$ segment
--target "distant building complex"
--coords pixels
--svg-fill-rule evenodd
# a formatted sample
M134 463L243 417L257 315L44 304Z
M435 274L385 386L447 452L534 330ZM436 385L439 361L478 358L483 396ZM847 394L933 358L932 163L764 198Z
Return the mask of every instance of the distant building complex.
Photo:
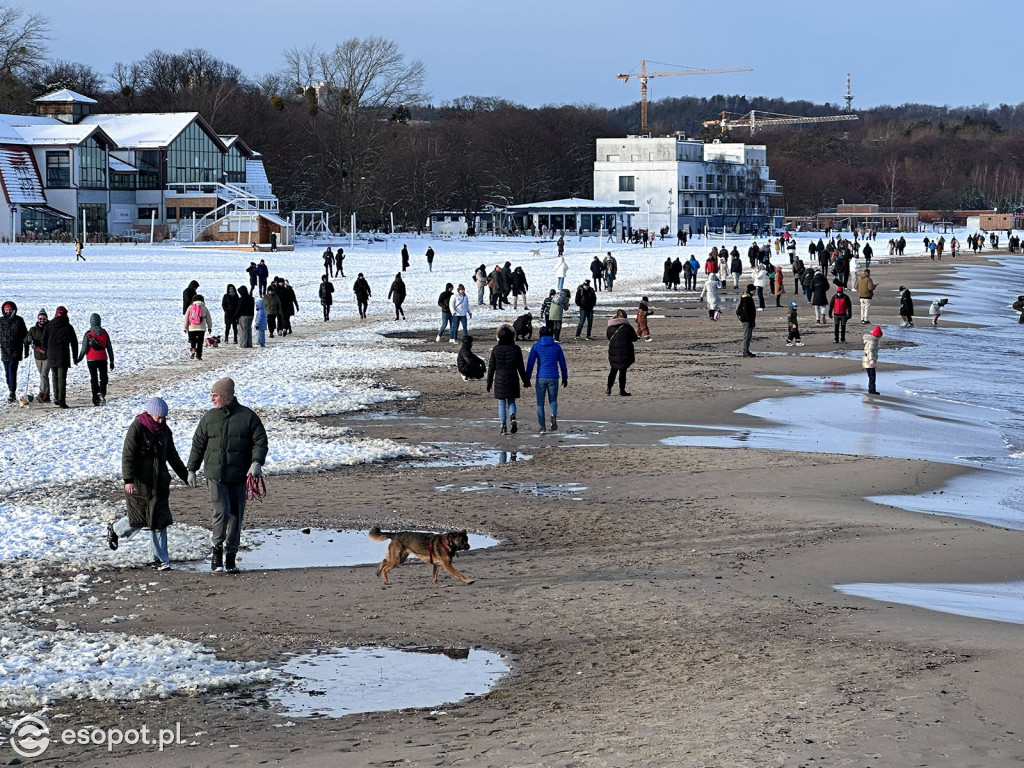
M161 237L174 236L184 240L225 240L241 243L269 242L272 232L283 245L291 240L291 224L278 215L278 201L267 178L261 156L236 136L219 136L199 113L121 114L93 114L97 101L67 89L36 98L37 116L0 115L0 181L10 215L0 215L0 240L57 239L85 234L89 239L149 233L152 227Z

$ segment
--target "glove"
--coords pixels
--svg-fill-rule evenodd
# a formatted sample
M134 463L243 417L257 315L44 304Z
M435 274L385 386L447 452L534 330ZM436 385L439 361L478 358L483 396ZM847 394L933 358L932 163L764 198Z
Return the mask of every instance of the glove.
M562 386L563 388L567 388L568 384L568 380L566 379L562 379Z
M254 461L251 466L248 473L250 476L258 478L262 476L262 465L258 462Z
M187 484L192 488L199 487L199 482L197 478L195 470L189 470L187 476Z
M114 370L115 367L113 362L111 362L110 365L110 370Z

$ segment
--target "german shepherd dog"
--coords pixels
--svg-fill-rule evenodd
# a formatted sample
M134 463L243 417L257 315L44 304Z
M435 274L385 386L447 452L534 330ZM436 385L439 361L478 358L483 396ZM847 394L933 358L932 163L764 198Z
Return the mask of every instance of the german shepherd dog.
M375 572L383 578L384 583L388 584L388 572L406 561L410 554L433 566L433 584L437 585L438 569L442 567L451 574L467 584L472 584L474 580L466 577L452 566L452 558L460 551L465 551L470 549L466 530L448 532L441 534L411 531L386 532L375 526L368 532L371 540L380 542L391 540L385 557Z

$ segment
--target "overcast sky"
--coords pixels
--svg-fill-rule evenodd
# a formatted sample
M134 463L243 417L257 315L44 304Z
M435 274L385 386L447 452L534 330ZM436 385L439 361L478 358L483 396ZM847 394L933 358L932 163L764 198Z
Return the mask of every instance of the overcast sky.
M606 0L514 0L504 3L474 0L278 0L139 2L135 0L6 0L50 19L50 55L87 64L106 76L118 61L129 63L157 48L173 52L200 46L252 76L282 69L284 50L313 44L328 48L347 38L382 35L394 41L407 58L421 60L426 68L426 89L435 104L463 95L498 96L530 106L572 103L614 107L639 100L639 82L619 82L616 73L638 71L641 59L648 59L648 70L753 66L753 72L650 79L649 98L738 94L843 104L847 72L852 73L853 108L912 102L957 106L1024 102L1024 93L1016 87L1020 47L1006 26L1017 22L1020 0L982 0L967 4L950 0L860 0L836 4L822 0L733 0L717 3L676 0L613 2Z

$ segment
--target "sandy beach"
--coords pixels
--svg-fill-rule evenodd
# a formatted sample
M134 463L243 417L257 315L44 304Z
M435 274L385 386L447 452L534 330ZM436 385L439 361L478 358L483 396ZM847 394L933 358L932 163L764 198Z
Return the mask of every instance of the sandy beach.
M250 509L247 526L464 529L499 539L499 546L463 554L456 566L476 582L466 587L443 572L435 588L427 565L413 561L395 571L384 588L371 566L250 572L234 577L179 571L155 574L132 568L113 573L91 593L99 603L69 602L46 620L98 631L109 610L140 615L129 631L173 636L210 644L221 658L278 662L284 653L336 646L479 648L502 653L512 670L492 691L433 711L415 709L326 718L283 717L268 706L265 692L252 688L141 702L63 702L58 709L71 723L179 722L193 744L162 751L52 746L44 761L60 765L515 766L1010 766L1022 760L1019 627L844 596L833 585L861 581L1004 581L1020 577L1020 535L964 520L914 514L864 501L864 496L935 489L964 468L921 461L765 450L677 447L659 441L714 425L745 423L735 408L788 389L761 374L835 375L860 372L859 360L809 356L833 348L831 327L815 326L809 305L799 298L805 348L785 347L785 308L760 312L752 350L787 354L739 358L740 328L728 289L721 320L713 324L694 294L651 293L653 343L640 344L628 379L633 398L604 395L608 347L602 333L616 294L600 293L594 342L576 342L563 333L571 383L559 396L559 432L537 435L532 389L519 401L519 435L498 435L495 402L479 383L463 382L452 366L386 371L388 385L421 391L419 398L385 404L367 413L322 420L393 440L450 442L509 452L516 460L479 466L417 466L409 459L271 479L269 500ZM942 278L949 264L919 260L872 267L879 290L872 317L884 325L898 322L894 287ZM175 486L171 498L178 521L206 525L208 512L200 494ZM581 485L580 501L521 492L533 483ZM158 585L116 604L118 589L142 582ZM848 348L858 350L864 326L853 320ZM493 330L476 333L481 354L493 344ZM884 343L878 383L884 394L887 368ZM459 487L489 484L481 490L460 494Z

